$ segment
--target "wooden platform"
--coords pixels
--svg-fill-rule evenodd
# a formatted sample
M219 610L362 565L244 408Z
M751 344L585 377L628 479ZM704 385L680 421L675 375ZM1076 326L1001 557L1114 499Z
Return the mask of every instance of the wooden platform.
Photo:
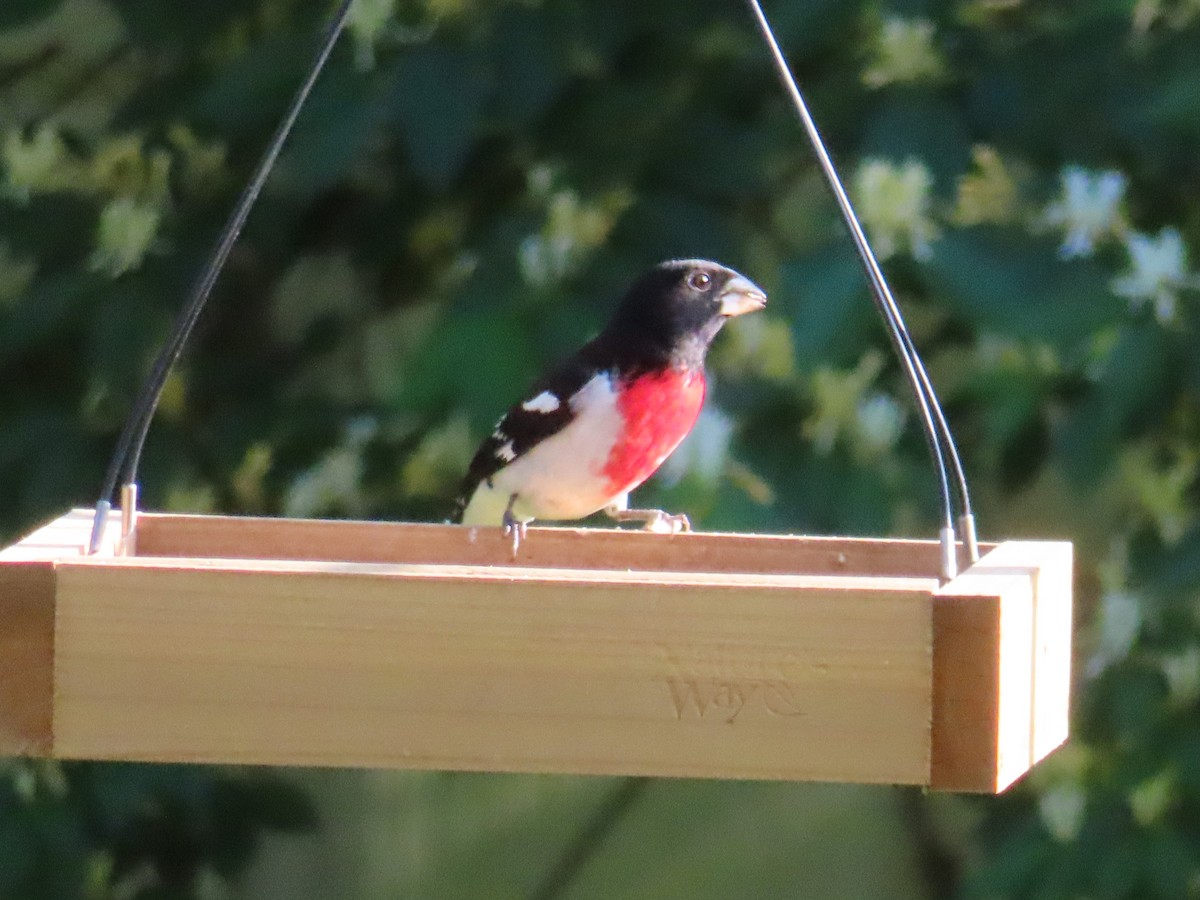
M92 512L74 511L0 553L0 753L77 758L888 782L989 793L1005 788L1066 738L1071 646L1071 544L1006 541L946 586L938 587L936 542L532 528L515 561L497 528L141 514L134 556L83 555Z

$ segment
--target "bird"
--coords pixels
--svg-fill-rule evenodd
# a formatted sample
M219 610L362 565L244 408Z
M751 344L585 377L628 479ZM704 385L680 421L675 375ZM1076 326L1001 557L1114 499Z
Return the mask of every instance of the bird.
M706 393L705 358L711 343L727 319L765 308L768 296L752 280L718 263L699 258L663 261L638 277L619 301L607 325L572 356L533 384L522 400L510 407L473 455L450 521L467 525L500 526L511 539L514 559L531 520L575 520L603 510L617 522L640 521L647 530L669 533L691 530L686 515L629 507L629 493L650 477L689 433L700 414Z

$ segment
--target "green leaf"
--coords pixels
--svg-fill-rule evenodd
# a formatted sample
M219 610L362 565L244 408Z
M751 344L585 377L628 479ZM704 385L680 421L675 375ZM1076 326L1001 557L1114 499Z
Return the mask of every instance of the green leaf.
M0 309L0 366L10 364L24 355L52 341L59 340L78 323L78 318L95 297L91 277L74 273L60 273L49 277L37 279L19 300L10 307Z
M1069 477L1079 486L1094 482L1111 465L1122 439L1167 415L1179 380L1178 358L1169 335L1154 323L1125 326L1110 354L1103 372L1060 426L1055 441L1055 453Z
M727 218L711 205L687 195L665 192L644 197L621 217L611 239L612 244L635 248L640 264L648 266L663 259L695 257L708 258L735 265L737 242L730 230Z
M434 331L423 348L406 367L401 398L404 407L439 417L444 415L448 404L465 406L475 423L492 423L513 403L518 401L537 373L533 366L539 354L510 309L457 316Z
M1068 16L1080 18L1076 27L1023 28L1011 36L1001 26L992 30L981 44L968 49L960 66L970 66L972 73L965 86L963 103L979 126L972 138L1002 145L1014 144L1027 154L1056 160L1049 167L1063 160L1106 161L1112 158L1100 149L1119 145L1125 125L1122 110L1145 104L1149 98L1130 75L1128 13L1118 16L1107 12L1085 21L1099 4L1072 4Z
M9 812L0 817L0 896L18 897L28 889L27 885L36 865L36 853L31 829L15 815ZM5 791L3 797L5 810L15 810L17 799ZM7 772L0 777L8 778Z
M962 108L940 99L934 93L905 92L897 99L884 105L868 120L859 153L861 157L879 157L899 163L909 158L918 159L929 168L943 185L970 166L972 140Z
M1189 603L1192 594L1200 585L1200 528L1194 528L1182 536L1174 545L1165 547L1157 543L1153 547L1141 548L1144 552L1132 558L1132 577L1138 587L1152 592L1157 596L1172 602Z
M187 46L227 28L233 18L244 13L247 5L241 0L206 0L201 4L183 4L166 14L157 0L119 0L113 7L136 42L152 45Z
M1103 328L1120 321L1125 314L1124 305L1108 290L1108 275L1092 260L1062 261L1048 241L1031 240L1020 233L989 227L950 230L934 244L934 257L924 266L938 299L952 312L976 328L1010 337L1045 342L1064 349L1076 346Z
M761 170L768 153L773 148L765 133L714 113L699 112L689 120L686 128L668 131L659 147L654 148L656 176L674 191L684 195L691 194L714 201L719 200L739 201L761 188Z
M80 269L89 254L95 231L98 206L91 198L73 194L47 194L34 196L28 203L19 205L0 199L0 221L4 224L0 234L18 255L34 257L43 271L57 267Z
M382 95L389 86L384 79L367 77L348 65L331 64L313 89L279 162L278 181L300 199L316 196L347 176L349 168L362 154L365 146L374 135L383 115Z
M310 799L296 783L268 770L264 770L249 777L232 777L224 779L216 786L215 801L221 816L243 818L274 830L293 833L310 831L318 825L317 813Z
M814 253L799 257L784 265L779 290L773 291L769 302L772 309L782 310L791 323L795 356L801 368L812 369L821 366L841 367L856 363L866 348L881 341L884 335L882 322L870 299L863 271L847 240L839 240Z
M12 28L25 25L49 17L62 5L63 0L5 0L0 5L0 28Z
M551 31L549 9L505 6L497 15L492 38L488 43L495 76L495 90L488 101L488 111L498 118L520 124L529 123L545 112L567 84L566 48L560 45L561 35Z
M768 9L768 15L778 38L791 56L811 54L820 49L837 48L840 42L849 39L857 24L855 4L837 0L808 0L808 2L775 4Z
M191 101L191 117L202 127L249 143L251 158L262 152L262 144L281 120L312 56L314 42L289 33L282 33L261 41L233 62L218 69L209 82Z
M419 175L436 184L445 184L457 173L471 149L478 127L477 118L487 94L487 84L475 60L460 51L439 45L425 45L412 50L400 63L390 103L390 112L401 129L400 137L408 152L409 161Z

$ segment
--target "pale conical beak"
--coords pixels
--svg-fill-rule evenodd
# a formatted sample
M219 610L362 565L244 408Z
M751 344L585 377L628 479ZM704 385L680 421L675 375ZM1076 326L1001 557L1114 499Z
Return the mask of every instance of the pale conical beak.
M748 279L739 275L727 282L720 295L720 314L728 318L763 309L767 302L767 297L765 292Z

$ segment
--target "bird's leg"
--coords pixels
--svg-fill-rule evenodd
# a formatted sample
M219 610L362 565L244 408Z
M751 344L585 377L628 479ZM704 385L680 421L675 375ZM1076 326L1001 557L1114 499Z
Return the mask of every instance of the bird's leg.
M513 513L513 507L518 495L514 492L510 497L502 518L503 532L506 536L510 537L512 542L512 558L516 560L519 547L526 535L527 523L517 520Z
M603 510L605 513L619 523L634 521L641 521L645 530L657 533L673 534L691 531L690 521L685 514L670 514L658 509L628 509L628 494L623 494Z
M619 523L630 521L639 521L644 523L644 530L656 533L667 534L675 534L692 530L688 517L684 514L671 514L659 509L637 509L615 510L609 509L605 511Z

